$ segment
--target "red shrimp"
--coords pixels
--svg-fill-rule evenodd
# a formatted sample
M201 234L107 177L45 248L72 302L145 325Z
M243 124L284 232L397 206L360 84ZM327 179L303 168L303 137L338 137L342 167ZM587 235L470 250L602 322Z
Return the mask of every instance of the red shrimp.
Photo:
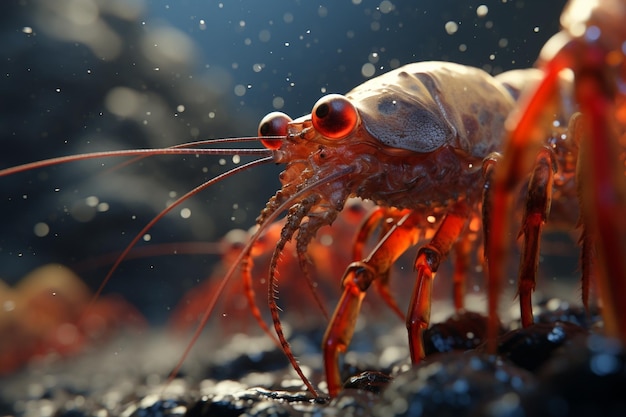
M0 176L58 163L107 156L124 156L166 154L238 154L259 155L264 157L241 166L211 180L181 197L146 225L129 244L106 277L105 282L136 242L157 221L187 198L224 178L259 164L274 162L287 165L280 177L283 186L269 201L257 220L259 226L214 291L194 336L195 341L227 284L239 268L248 277L259 240L283 211L288 212L269 261L268 302L278 342L308 389L317 396L317 391L301 370L283 333L275 296L279 259L289 241L295 236L296 257L302 269L307 270L307 251L318 230L334 222L349 197L371 200L381 206L359 230L352 260L342 280L343 293L329 324L323 343L323 354L329 394L335 397L341 388L338 363L340 353L347 349L366 290L373 282L388 303L401 317L405 316L387 291L390 268L401 254L421 240L430 240L418 252L415 262L417 277L406 319L412 361L417 362L423 357L422 332L429 326L432 282L440 264L454 248L455 254L455 297L457 309L462 307L463 285L472 251L479 248L484 186L504 139L504 121L514 107L514 99L504 84L480 69L444 62L425 62L405 66L364 83L344 96L328 95L319 100L310 114L293 121L284 114L272 113L261 122L259 130L267 150L185 149L189 144L170 149L86 154L29 164L0 171ZM383 233L372 251L363 258L363 243L383 219L391 219L383 227ZM250 307L263 325L254 303L249 296Z
M323 354L329 394L334 397L340 391L339 354L347 349L366 290L372 283L399 316L406 317L387 291L390 268L402 253L422 240L429 242L418 251L415 266L417 276L406 319L412 361L417 362L423 358L422 331L428 327L430 316L432 281L442 261L455 250L455 306L463 308L463 287L472 252L480 250L481 224L488 225L491 213L490 179L505 137L504 121L514 108L515 84L506 74L496 79L480 69L444 62L425 62L405 66L364 83L344 96L329 95L319 100L310 114L293 121L284 114L272 113L261 122L259 129L266 150L186 149L195 143L167 149L86 154L49 160L2 170L0 176L54 164L91 158L169 154L245 154L263 157L213 179L182 196L145 226L130 243L107 275L106 281L133 246L154 223L189 197L227 177L257 165L272 162L287 165L280 177L283 186L269 201L257 220L259 226L213 291L193 340L197 338L229 281L240 270L247 281L262 238L284 211L288 212L269 260L268 275L268 302L277 340L308 389L317 396L317 391L301 370L283 333L275 295L280 256L294 235L297 262L306 275L309 247L320 229L333 223L350 196L374 201L379 207L360 228L349 266L342 280L343 292L324 337ZM554 186L563 190L555 204L571 205L571 165L557 157L555 164L564 181ZM363 254L364 242L384 219L381 236L369 254ZM572 143L554 141L554 135L546 135L544 141L559 149ZM264 325L251 296L248 302L258 321ZM534 190L532 178L529 187L531 198ZM485 232L484 240L489 244L490 234ZM535 73L523 72L524 80ZM214 140L211 145L232 140Z
M497 163L490 188L491 214L487 220L490 241L487 247L489 270L489 342L491 351L495 351L498 298L504 273L511 219L507 214L514 205L514 188L532 172L522 232L526 248L520 270L520 295L525 323L531 323L530 294L535 285L534 277L538 262L539 240L543 226L561 218L554 216L555 203L561 199L562 164L572 167L568 170L578 202L570 207L580 206L582 290L583 303L587 305L592 277L597 283L607 334L626 342L626 312L623 308L626 291L626 264L623 257L626 252L626 222L622 219L626 208L626 180L624 176L626 140L626 31L624 27L626 4L623 0L570 0L561 17L562 31L549 40L541 52L537 66L541 71L538 85L527 92L520 105L507 122L509 132L504 145L502 159ZM554 115L562 113L565 105L570 103L578 106L581 112L570 120L565 140L544 141L554 129ZM567 141L574 145L566 152L561 154L555 150ZM562 89L564 76L570 80L571 88Z
M0 334L5 335L0 342L0 375L13 372L32 360L45 357L50 354L62 356L74 355L86 347L98 343L103 343L123 326L146 327L146 321L136 309L119 297L110 295L100 298L87 309L92 296L88 288L80 278L68 268L60 265L46 265L31 272L12 288L0 280L0 303L3 307L0 311Z

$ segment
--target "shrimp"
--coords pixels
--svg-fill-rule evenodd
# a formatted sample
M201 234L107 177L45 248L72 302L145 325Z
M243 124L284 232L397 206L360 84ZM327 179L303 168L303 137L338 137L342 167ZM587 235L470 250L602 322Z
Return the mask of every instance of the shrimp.
M364 83L344 96L330 94L318 100L310 115L293 120L282 114L272 113L261 121L259 131L265 150L189 149L194 143L166 149L108 152L64 157L1 170L0 176L70 161L117 156L136 156L162 154L255 155L261 157L211 180L179 198L136 235L107 275L105 283L123 258L152 225L187 198L225 178L258 165L273 162L287 166L280 176L282 187L269 201L257 220L258 228L215 290L200 322L206 322L226 284L238 268L245 272L251 267L253 248L260 237L284 211L287 215L269 263L268 302L276 336L292 365L310 391L318 394L300 368L283 333L276 298L278 260L286 245L296 233L296 251L302 265L306 265L306 250L319 229L333 222L349 197L368 199L379 205L382 210L362 226L355 250L355 262L350 265L342 280L343 293L329 324L323 343L324 359L330 396L335 396L341 388L337 356L347 348L366 289L375 281L387 282L390 267L401 254L422 239L427 238L431 241L419 251L415 262L417 277L412 300L406 317L412 358L416 363L424 356L421 335L429 322L431 284L439 265L453 248L457 253L457 264L464 265L480 230L484 166L500 147L504 131L504 121L514 106L514 99L504 85L480 69L446 62L424 62L405 66ZM363 242L383 217L394 220L372 252L360 260ZM200 326L192 338L199 337Z
M195 143L159 150L98 153L60 158L1 170L0 177L38 167L90 158L163 154L250 154L262 157L232 170L205 183L178 199L137 234L110 270L105 282L133 246L153 224L186 199L220 180L257 165L272 162L286 165L279 177L283 187L270 199L257 219L258 227L213 291L192 341L172 375L176 372L213 310L227 283L239 268L248 277L260 238L283 212L287 213L269 261L267 298L277 342L308 389L317 396L317 391L302 371L283 332L276 297L279 260L289 241L295 239L296 257L306 276L308 249L318 230L333 223L350 197L374 201L379 207L358 230L353 259L342 279L342 295L330 320L322 345L329 395L336 396L340 390L339 354L347 349L353 334L358 313L368 288L374 284L391 308L406 320L411 358L416 364L425 356L421 333L429 326L433 278L443 260L454 250L455 254L455 303L458 310L463 307L463 284L472 251L479 249L482 217L490 210L483 210L484 189L503 142L505 121L515 104L512 82L498 80L480 69L447 62L424 62L407 65L366 82L344 96L333 94L320 98L310 114L294 120L281 113L271 113L260 122L259 133L266 150L187 149ZM390 268L402 253L424 239L429 242L420 248L415 261L416 279L408 311L405 316L387 291ZM363 258L363 243L384 218L382 235L371 252ZM249 301L251 311L257 311L253 301ZM212 144L229 141L216 139ZM262 319L255 313L262 327Z
M310 392L317 393L300 368L283 333L275 294L279 259L289 241L295 239L297 260L305 265L307 250L320 229L334 222L350 196L374 201L381 208L360 229L353 259L342 279L343 292L324 337L323 352L329 394L334 397L341 389L338 360L349 344L362 301L369 286L385 288L390 268L401 254L422 240L429 240L419 251L415 262L417 277L406 319L412 360L417 363L424 355L421 336L430 319L430 297L432 282L441 262L454 250L458 284L455 294L462 294L463 278L471 252L478 249L485 213L491 213L483 194L504 145L506 119L515 107L515 101L505 83L476 68L444 62L424 62L403 67L368 81L344 96L330 95L317 102L310 115L293 120L282 114L270 114L261 122L259 131L266 150L186 149L189 144L175 148L99 153L62 158L1 170L1 176L50 165L90 158L167 154L174 155L251 155L261 158L201 185L176 201L138 233L124 252L123 257L154 223L187 198L223 179L253 167L272 162L287 166L280 176L282 187L269 201L257 220L259 226L216 288L201 320L206 322L227 282L240 270L251 269L255 246L283 212L287 212L276 246L269 260L268 303L278 341ZM374 249L363 258L362 243L382 219L391 219ZM485 233L484 240L491 239L491 233ZM106 278L121 261L121 257ZM455 300L458 309L463 304Z
M626 206L626 181L624 174L626 139L626 106L624 85L626 80L626 32L623 25L626 14L626 3L621 0L602 0L598 1L570 0L561 16L562 31L549 40L541 52L537 66L541 70L540 81L536 88L530 90L507 122L509 132L504 146L502 159L496 166L490 193L493 203L488 228L492 231L487 249L489 269L489 349L495 352L498 298L504 273L507 248L507 235L512 222L506 213L513 205L513 188L526 178L528 172L532 172L536 185L532 200L528 205L523 234L529 248L526 266L531 273L524 286L527 296L534 287L534 272L537 267L539 235L550 211L550 202L559 196L551 189L561 175L550 168L556 156L544 141L553 128L554 115L562 112L564 104L572 100L582 111L569 121L568 139L581 148L579 152L571 152L566 156L570 164L575 166L575 180L580 209L582 284L583 305L587 306L591 279L597 282L607 334L626 343L626 313L621 307L624 303L626 268L623 257L626 252L626 224L622 219ZM573 86L563 92L561 80L568 77ZM527 304L525 323L532 322L532 312Z
M321 226L332 223L348 197L356 196L373 201L381 207L407 210L367 257L350 265L342 278L343 293L330 322L323 341L324 362L330 396L336 396L341 386L338 363L339 353L345 351L350 342L361 303L369 286L387 273L391 265L401 254L420 240L422 231L435 227L435 232L430 242L419 250L415 264L417 277L406 320L412 361L416 362L423 358L422 332L429 324L432 279L441 262L453 248L457 249L458 262L465 258L471 245L462 244L476 239L483 196L483 168L493 152L499 150L504 133L504 121L514 106L513 98L503 85L482 70L445 62L425 62L405 66L362 84L344 96L330 95L318 100L310 115L292 121L283 115L269 115L261 124L260 133L279 134L286 124L287 137L275 152L276 161L287 164L280 178L284 186L269 202L259 218L261 225L272 215L286 206L291 207L270 268L270 291L268 299L276 332L295 369L297 365L282 332L274 294L276 261L285 244L298 229L298 246L302 252ZM429 215L438 219L435 225L426 222Z
M139 328L145 327L147 323L133 306L118 297L110 296L102 297L87 310L91 296L89 290L83 281L68 268L60 265L46 265L31 272L14 287L10 287L0 280L0 302L4 307L0 312L0 333L12 336L4 337L0 345L0 375L10 374L35 358L42 358L51 353L63 356L74 355L86 346L103 342L124 324Z

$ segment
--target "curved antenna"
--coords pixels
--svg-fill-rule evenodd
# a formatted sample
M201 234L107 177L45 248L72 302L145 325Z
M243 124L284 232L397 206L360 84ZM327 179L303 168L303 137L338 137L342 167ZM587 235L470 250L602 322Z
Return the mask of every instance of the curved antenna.
M274 153L268 149L198 149L176 148L163 148L159 149L140 149L96 152L58 157L35 162L28 163L0 170L0 177L11 175L35 169L72 162L101 158L132 156L174 155L234 155L232 154L251 156L272 157Z
M256 166L268 163L273 161L273 156L268 157L252 161L223 173L203 183L189 191L174 201L174 202L159 213L142 228L135 236L118 257L99 286L87 308L87 312L99 297L115 271L131 250L141 238L149 230L162 218L176 207L188 199L214 184L234 175Z
M284 136L270 136L264 137L255 136L251 137L244 137L226 138L210 139L188 142L175 145L165 148L167 149L190 148L200 146L209 146L217 144L222 144L246 142L258 142L261 140L284 140ZM127 161L122 162L104 171L104 173L112 172L138 162L147 157L152 155L143 155L141 156L137 156ZM231 149L230 151L234 153L238 151L237 149Z

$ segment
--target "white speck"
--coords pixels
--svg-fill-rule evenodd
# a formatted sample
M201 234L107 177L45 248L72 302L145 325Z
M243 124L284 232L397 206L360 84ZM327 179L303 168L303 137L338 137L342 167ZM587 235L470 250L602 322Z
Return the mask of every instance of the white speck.
M191 217L191 210L188 208L183 208L182 210L181 208L180 214L181 218L182 218L186 219Z
M90 207L95 207L98 205L99 201L98 197L94 196L89 196L91 197L87 197L85 200L86 205Z
M450 36L458 31L458 25L456 22L452 21L448 21L444 26L446 31Z
M143 236L143 240L147 242L151 240L151 236L150 234L146 234Z
M477 16L481 18L486 16L488 13L488 7L485 5L479 5L476 10Z

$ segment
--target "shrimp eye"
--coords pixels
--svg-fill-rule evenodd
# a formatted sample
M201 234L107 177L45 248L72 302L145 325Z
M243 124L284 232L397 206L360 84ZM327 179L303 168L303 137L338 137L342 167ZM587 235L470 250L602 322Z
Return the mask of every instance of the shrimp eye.
M343 138L352 132L356 126L358 119L358 114L356 109L352 103L344 96L336 94L331 94L321 98L315 105L312 112L312 122L315 129L322 135L331 139L339 139Z
M260 122L258 130L258 135L262 137L265 136L287 136L288 124L293 120L288 116L281 112L272 112L265 116ZM273 150L279 149L283 141L276 139L269 139L265 140L261 139L261 143L268 149Z

